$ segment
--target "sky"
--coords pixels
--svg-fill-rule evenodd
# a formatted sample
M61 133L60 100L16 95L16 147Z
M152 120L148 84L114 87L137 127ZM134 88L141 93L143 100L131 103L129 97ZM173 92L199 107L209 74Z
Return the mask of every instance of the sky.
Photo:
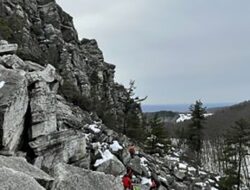
M130 80L135 80L136 86L136 95L141 97L148 96L144 104L180 104L185 103L189 104L199 99L206 103L239 102L250 99L250 0L244 0L239 1L231 0L118 0L56 0L59 5L72 16L80 39L85 38L96 39L100 48L104 54L105 61L116 65L115 80L127 86Z

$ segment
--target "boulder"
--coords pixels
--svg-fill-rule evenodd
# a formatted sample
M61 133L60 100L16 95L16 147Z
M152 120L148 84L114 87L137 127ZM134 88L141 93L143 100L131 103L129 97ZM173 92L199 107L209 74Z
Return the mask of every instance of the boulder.
M31 84L38 81L43 81L49 83L53 82L55 80L56 76L55 68L52 65L48 64L44 70L40 71L35 71L27 73L26 76L28 80L29 84Z
M0 147L4 147L1 149L8 151L14 151L19 143L21 134L22 134L24 127L25 115L27 110L28 104L28 96L27 81L24 75L25 73L18 71L7 69L0 65L0 135Z
M183 170L179 170L178 168L175 168L173 172L173 174L178 180L183 181L186 177L187 175L186 174L187 172Z
M68 162L80 160L86 156L86 143L85 136L83 133L71 130L67 130L65 131L57 132L47 135L48 136L43 136L36 138L36 140L29 143L29 144L34 151L34 153L39 157L36 157L35 161L35 165L40 168L42 168L47 171L49 171L52 167L58 163L68 163Z
M0 54L9 53L15 53L17 51L18 47L18 45L16 44L6 44L6 40L5 43L1 43L0 46Z
M57 129L56 108L56 97L55 93L51 92L49 85L45 82L40 81L42 82L36 82L35 84L35 88L32 90L31 95L30 103L32 119L32 128L31 132L32 138L33 139L39 136L46 135L47 135L56 131Z
M53 172L53 176L55 177L55 181L53 183L51 190L73 190L71 189L78 190L106 190L110 189L115 190L123 190L123 188L120 177L113 177L115 176L105 174L101 172L92 171L79 168L64 164L63 165L62 163L55 166Z
M104 162L99 165L98 165L96 170L102 172L106 173L107 174L111 174L115 176L121 175L125 173L125 167L121 162L121 161L117 159L115 155L112 156L114 157L110 158L112 159L106 160Z
M5 55L1 57L0 58L0 63L6 67L9 68L15 69L19 69L26 70L26 66L25 62L16 55Z
M53 178L48 175L48 174L36 167L28 163L24 158L18 157L10 157L0 156L0 168L6 168L13 171L22 173L35 179L39 182L45 183L43 182L49 182L53 180Z
M142 175L143 171L140 158L136 156L134 158L130 159L130 160L127 166L128 166L136 173L140 175Z
M24 173L16 171L15 170L4 167L0 168L0 190L22 190L45 190L34 178Z

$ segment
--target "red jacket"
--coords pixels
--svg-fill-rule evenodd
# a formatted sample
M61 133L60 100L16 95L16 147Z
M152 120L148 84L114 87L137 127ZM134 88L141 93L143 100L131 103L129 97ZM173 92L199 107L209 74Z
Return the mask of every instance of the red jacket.
M134 146L130 146L129 149L128 149L130 154L135 154L135 147Z
M124 188L131 188L132 187L132 183L130 178L128 177L130 176L124 176L122 180Z

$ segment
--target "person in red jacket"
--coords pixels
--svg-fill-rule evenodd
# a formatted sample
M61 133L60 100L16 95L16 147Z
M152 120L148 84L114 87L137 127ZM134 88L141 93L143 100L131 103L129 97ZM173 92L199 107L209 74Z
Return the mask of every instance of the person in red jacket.
M122 179L123 187L124 185L124 190L133 190L132 182L131 179L128 174L125 174Z

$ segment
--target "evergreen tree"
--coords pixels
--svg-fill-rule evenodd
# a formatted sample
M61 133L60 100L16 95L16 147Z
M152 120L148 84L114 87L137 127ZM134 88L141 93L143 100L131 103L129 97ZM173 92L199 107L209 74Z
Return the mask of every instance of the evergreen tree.
M235 186L236 188L237 186L237 190L240 190L240 188L242 181L242 172L241 172L243 160L245 159L246 155L249 155L248 151L250 143L250 124L244 120L242 119L240 120L235 122L235 126L232 127L225 136L225 145L223 153L224 153L223 157L221 159L225 164L226 166L224 170L224 177L222 177L219 183L220 185L220 189L225 190L233 190Z
M203 139L202 128L203 130L204 125L206 109L207 108L203 107L203 103L199 100L197 100L196 103L190 106L190 110L192 118L191 119L191 123L189 126L187 134L188 136L187 143L190 151L192 155L192 160L193 158L194 162L198 170L198 166L201 166L201 157L200 159L201 154Z
M150 153L154 153L160 150L166 151L169 149L171 142L164 127L164 124L157 114L151 119L150 118L149 125L150 129L147 136L146 147L147 151Z
M134 97L135 94L134 91L136 89L135 85L135 81L130 80L129 86L126 90L125 96L120 99L120 100L124 105L123 114L124 112L123 128L122 130L123 134L124 134L132 138L139 140L143 140L145 136L145 131L142 124L142 119L141 108L140 103L146 99L148 97L141 99L138 97Z

